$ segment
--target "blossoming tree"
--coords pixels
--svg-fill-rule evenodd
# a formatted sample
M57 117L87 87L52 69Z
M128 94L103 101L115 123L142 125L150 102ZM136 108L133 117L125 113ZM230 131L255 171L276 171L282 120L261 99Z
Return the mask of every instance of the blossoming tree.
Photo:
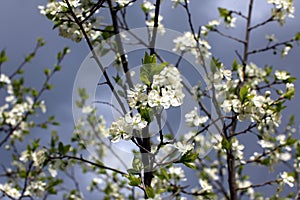
M263 199L267 197L271 199L300 199L300 144L295 133L293 118L283 123L281 115L288 103L294 96L294 78L289 72L275 69L267 64L263 67L255 64L253 57L258 57L265 52L272 51L275 55L285 57L300 39L300 33L296 33L290 38L279 42L271 32L266 37L266 45L251 48L256 39L251 37L254 31L265 26L278 23L283 31L287 18L293 18L295 8L292 0L271 0L261 1L249 0L245 4L246 12L218 6L219 18L200 25L194 20L190 5L200 3L195 0L150 1L122 0L49 0L47 4L39 7L42 14L52 21L60 36L79 42L85 42L91 52L86 58L93 63L87 66L88 71L93 69L90 65L96 66L99 74L97 81L92 87L101 93L111 93L109 101L104 100L106 95L97 96L82 85L74 83L74 90L79 98L74 100L76 105L75 120L75 128L70 141L59 139L62 133L52 132L49 142L44 142L39 139L27 142L27 138L33 128L50 129L49 125L59 125L52 116L43 123L33 117L46 111L45 103L41 98L42 93L51 89L50 79L61 68L60 63L69 51L67 48L57 54L57 63L53 69L45 69L45 81L39 90L24 85L23 66L34 57L36 52L44 43L40 38L34 50L12 74L8 75L1 72L1 66L8 60L4 50L0 55L0 88L5 97L0 107L0 126L1 135L0 146L11 159L9 163L2 163L0 185L0 191L5 199L52 199L56 194L65 199L122 199ZM225 66L222 56L216 57L211 52L211 45L207 42L213 33L237 46L237 50L232 53L236 56L231 65ZM183 12L187 19L188 31L180 33L167 29L168 24L163 24L163 12L159 9L165 4L174 11ZM255 24L252 20L256 13L253 8L254 4L268 4L270 11L267 18ZM133 12L144 18L144 29L131 29L128 14ZM260 180L253 179L252 175L261 170L268 170L271 175ZM245 35L240 38L233 35L232 30L243 31ZM125 146L127 152L126 156L121 155L121 146ZM189 66L198 77L183 74L189 73ZM84 83L92 80L91 76L84 76ZM131 53L137 50L142 53L138 56ZM105 112L103 107L109 107L111 112ZM131 66L139 61L139 67Z

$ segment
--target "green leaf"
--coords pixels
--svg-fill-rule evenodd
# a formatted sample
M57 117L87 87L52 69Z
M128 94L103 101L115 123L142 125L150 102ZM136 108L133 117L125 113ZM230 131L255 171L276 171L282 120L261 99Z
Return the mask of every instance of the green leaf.
M297 79L295 77L291 77L283 81L285 83L292 83L296 81Z
M295 89L291 89L289 90L285 93L283 97L289 100L290 100L294 97L295 93Z
M40 47L44 46L46 42L42 39L44 38L38 38L37 41L39 47Z
M156 64L157 63L156 56L155 55L151 55L151 57L146 51L145 54L143 61L142 59L142 64Z
M153 76L158 74L169 64L166 62L159 64L157 64L156 56L154 55L149 56L147 52L146 52L143 60L142 61L143 66L141 67L140 72L140 81L149 86L150 86L153 81Z
M287 140L285 145L290 146L295 144L298 140L294 138L291 138L291 136L288 136Z
M143 108L140 108L139 112L142 118L146 120L148 123L152 122L153 118L153 110L151 108L147 107Z
M151 65L149 64L145 65L143 65L140 70L140 81L148 86L152 85L151 84L151 80L150 76L151 72Z
M240 99L241 103L244 103L247 98L248 92L248 86L246 86L248 85L244 86L240 89L239 96L240 94Z
M148 186L146 186L146 190L145 191L147 195L147 197L152 198L156 197L155 196L155 193L153 188Z
M300 32L299 32L297 33L296 33L295 37L294 35L294 40L299 41L300 39Z
M56 65L54 69L54 71L60 71L62 67L60 65Z
M131 168L126 171L130 174L140 174L140 170L135 169Z
M57 55L57 59L60 60L62 59L63 55L63 53L62 52L58 52Z
M129 181L129 185L132 186L139 186L141 183L141 179L140 178L135 176L131 174L130 173L127 177Z
M33 97L37 97L39 93L38 92L37 90L33 88L31 92L31 93Z
M0 65L8 60L8 58L7 58L5 50L2 50L0 53Z
M113 26L107 26L102 33L102 36L104 40L108 39L109 38L113 35L115 34L113 33L114 29Z
M120 86L122 86L123 82L122 84L122 80L120 76L119 75L118 73L114 78L113 76L114 81Z
M25 62L29 62L34 58L35 54L36 53L33 53L29 54L29 55L25 57Z
M195 164L196 163L188 162L183 162L184 165L192 169L197 169L197 168Z
M222 147L222 148L227 150L231 148L231 142L230 142L225 138L223 138L221 143Z
M52 90L53 89L53 85L52 85L48 83L47 83L45 87L47 90Z
M44 74L47 76L49 76L51 72L51 70L47 68L45 69L44 70Z
M138 155L134 155L134 157L132 161L132 165L133 169L139 170L140 171L141 170L143 165L141 159Z
M225 8L218 7L218 9L220 17L225 18L229 15L230 15L230 11Z
M193 162L197 159L198 155L198 153L193 153L191 149L190 151L187 152L181 157L179 162L185 163L186 162L188 163Z
M232 66L232 70L235 71L237 71L239 67L239 65L236 59L234 59Z
M58 150L60 154L64 154L63 155L68 153L71 147L71 145L63 145L62 141L61 143L60 141L58 145Z
M58 149L59 153L64 154L63 151L64 153L64 146L62 142L59 142L58 147Z

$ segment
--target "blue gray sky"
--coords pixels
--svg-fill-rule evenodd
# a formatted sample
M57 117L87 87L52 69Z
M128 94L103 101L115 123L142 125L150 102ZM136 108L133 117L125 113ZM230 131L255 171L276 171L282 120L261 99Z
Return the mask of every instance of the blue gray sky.
M46 46L39 51L36 57L26 69L27 73L27 83L35 85L43 80L43 67L51 67L55 64L56 52L62 49L66 46L70 46L71 52L66 58L63 63L63 69L52 80L54 87L53 91L45 93L43 98L47 100L47 113L56 115L57 120L60 121L62 126L58 128L61 135L66 134L71 134L74 126L72 115L72 95L73 85L77 71L84 59L89 53L87 45L83 42L79 43L75 43L69 40L58 36L57 30L52 30L53 23L40 14L37 6L45 4L47 1L33 0L2 0L0 4L0 22L1 26L0 37L0 49L5 48L10 61L4 66L3 71L8 72L12 71L33 48L38 37L42 37L46 42ZM291 71L292 75L298 78L295 84L297 92L295 98L288 104L283 120L288 119L285 117L292 114L296 115L296 121L297 129L300 122L300 107L298 102L300 101L300 88L298 87L300 79L300 56L300 48L296 45L295 47L286 58L282 59L278 56L274 56L271 51L256 57L250 57L250 60L254 62L258 65L270 64L279 69ZM196 27L218 17L217 7L224 7L246 11L246 1L236 0L219 1L217 0L191 0L191 10L193 14L193 22ZM278 24L273 23L256 31L252 36L251 40L255 41L253 47L264 45L266 41L263 35L268 34L275 33L278 39L287 39L292 37L296 32L300 32L300 1L295 1L296 12L294 20L288 20L284 30L280 28ZM171 4L168 0L164 0L161 11L164 18L163 22L166 28L173 29L181 32L188 31L186 20L186 16L181 8L174 10L170 9ZM225 64L229 66L235 57L234 50L241 47L234 45L231 41L212 34L208 39L212 47L212 52L215 57L220 57ZM253 23L258 22L266 18L270 7L262 0L256 0L254 7L255 13ZM128 21L132 28L144 27L143 17L137 18L136 14L142 14L141 11L136 11L132 8L128 13ZM239 36L245 33L234 31L233 34ZM257 173L257 179L262 174ZM237 25L242 23L238 20Z

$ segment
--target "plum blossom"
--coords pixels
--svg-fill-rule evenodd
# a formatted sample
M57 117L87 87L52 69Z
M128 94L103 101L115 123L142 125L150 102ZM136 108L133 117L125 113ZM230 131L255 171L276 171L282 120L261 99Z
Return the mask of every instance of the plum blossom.
M278 21L280 25L283 25L285 23L286 17L293 18L294 18L295 6L294 8L293 1L289 0L268 0L268 4L269 3L274 5L274 8L272 8L272 15L274 19Z
M173 4L173 6L171 7L175 8L179 5L177 4L184 4L186 3L184 2L189 3L191 2L188 0L172 0Z
M212 54L208 51L212 48L211 47L207 41L203 39L198 39L198 41L197 41L194 39L199 37L196 34L195 36L190 32L185 32L183 36L180 36L173 40L174 44L175 42L175 48L174 46L173 51L181 53L182 52L188 52L195 56L195 59L196 57L197 61L202 60L202 56L204 58L209 58L211 55ZM200 49L201 53L199 53L198 48Z
M273 42L277 40L276 39L275 34L268 35L268 33L265 37L269 42Z
M149 15L149 19L146 21L145 22L147 26L151 30L153 29L154 25L155 12L150 12ZM163 16L159 15L158 18L158 26L157 28L158 34L159 32L162 36L165 32L165 29L163 23L162 25Z
M284 172L280 174L280 178L282 179L283 183L287 184L289 187L294 187L294 183L295 181L294 177L290 175L286 172Z
M142 106L142 107L147 105L147 95L145 94L147 87L146 85L140 84L136 84L133 89L127 90L127 95L129 106L132 108L138 108Z
M10 84L11 82L9 78L9 77L2 73L0 75L0 83L3 83Z
M278 70L276 71L275 72L275 77L279 80L286 80L291 77L290 76L288 73L289 72Z
M197 107L194 107L194 109L185 115L186 121L187 124L191 127L196 127L201 125L207 122L208 118L209 120L208 116L198 116L198 111Z
M51 1L45 6L38 6L39 9L41 14L44 15L51 20L60 25L58 27L59 31L59 35L63 37L68 38L76 42L80 42L82 40L83 36L78 25L69 21L67 14L66 16L64 10L68 7L66 3L62 1ZM95 21L90 21L86 20L82 25L85 31L91 38L93 40L97 39L101 34L98 32L92 29L92 27L98 23L98 17ZM69 1L71 6L73 7L73 10L79 20L81 20L85 18L86 13L82 13L85 5L78 0L71 0L73 1Z
M275 144L274 146L274 143L264 140L259 140L258 143L261 147L265 149L266 148L274 148Z
M31 155L34 162L34 164L33 165L37 167L42 166L45 160L46 160L46 155L45 157L46 151L46 149L43 149L36 151L31 154L33 155Z
M141 6L144 12L148 12L156 8L155 7L153 4L154 3L149 2L151 1L144 0Z
M194 145L189 143L181 142L176 142L174 145L176 149L183 154L184 154L193 149L194 147Z
M111 141L113 142L117 142L121 139L129 140L133 135L133 131L136 130L136 131L140 131L147 126L147 121L144 120L139 113L138 113L132 117L131 117L129 113L128 113L124 116L126 117L121 117L112 123L109 129L109 133L111 137Z
M229 100L224 100L222 104L221 103L221 107L226 113L231 112L232 108L234 112L239 113L241 112L242 104L241 106L241 101L238 99L233 99Z
M13 198L18 199L21 195L21 194L17 189L12 186L12 184L6 183L4 184L0 184L0 191L2 191L8 195L9 196Z
M117 2L120 6L124 6L130 3L130 0L116 0L116 4Z
M185 177L184 171L181 167L177 167L171 166L168 171L169 171L169 172L174 178L179 179L182 181L186 180Z
M207 191L208 192L212 191L213 187L210 185L209 184L206 180L199 179L199 183L202 189L201 192Z
M165 107L164 108L164 109L168 109L171 105L175 107L179 106L183 103L184 93L182 92L183 86L181 82L182 80L180 73L176 67L172 66L167 66L158 74L153 76L153 82L151 86L152 90L149 92L148 97L148 103L150 107L161 106Z

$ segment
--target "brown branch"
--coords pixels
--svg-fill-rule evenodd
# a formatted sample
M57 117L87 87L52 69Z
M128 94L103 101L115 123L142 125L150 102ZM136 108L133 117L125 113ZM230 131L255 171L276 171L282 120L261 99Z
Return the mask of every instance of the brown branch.
M277 43L271 46L267 46L267 47L255 50L249 51L251 52L247 52L247 55L255 54L257 53L264 52L269 50L273 50L277 48L276 47L285 45L292 42L295 42L295 40L293 37L292 39L282 42Z
M157 35L158 27L159 24L158 23L160 9L160 5L161 1L160 0L156 0L155 9L154 24L152 32L152 37L150 43L150 55L154 55L155 53L155 44Z
M264 21L253 26L249 28L250 31L264 25L270 22L274 21L274 17L272 15L271 17Z
M129 71L128 62L126 56L121 38L120 33L119 27L117 19L117 12L118 10L113 7L112 0L107 0L109 7L114 30L115 38L115 40L117 44L118 54L119 52L123 68L129 88L132 88L133 86L133 85ZM126 90L125 91L126 93Z
M224 37L235 41L239 43L244 44L247 42L245 41L240 39L224 33L215 28L211 31L214 32L215 32Z
M263 183L258 184L250 185L246 187L241 188L237 188L237 190L246 190L250 188L254 188L261 187L268 185L274 185L272 184L280 182L277 180L270 180L272 181L268 181Z
M102 164L96 163L83 158L82 156L80 157L73 156L67 155L60 155L56 156L49 156L48 158L49 160L64 159L68 159L75 160L92 165L93 166L112 171L122 175L127 175L127 173L121 171L104 165Z
M75 21L75 22L79 27L86 41L89 48L92 53L93 57L103 74L110 89L115 97L121 108L124 114L125 112L126 114L126 110L119 96L115 90L113 85L104 67L100 61L95 51L94 50L93 46L84 28L74 12L71 5L70 6L69 0L66 0L67 5L72 16Z

